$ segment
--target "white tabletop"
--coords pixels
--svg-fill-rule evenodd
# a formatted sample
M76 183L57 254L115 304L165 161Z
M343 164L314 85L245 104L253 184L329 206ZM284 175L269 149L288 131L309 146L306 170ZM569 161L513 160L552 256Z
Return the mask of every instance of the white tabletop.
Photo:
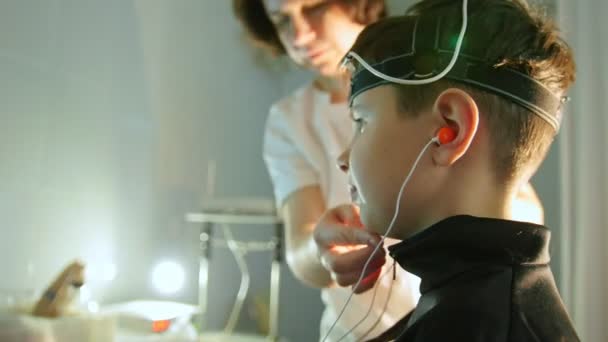
M235 224L257 224L261 225L266 224L276 224L281 223L281 219L274 215L253 214L233 213L213 213L199 212L197 213L187 213L185 217L186 221L192 223L212 223Z
M258 225L282 223L276 212L273 200L264 198L215 198L206 200L200 212L187 213L185 216L186 221L192 223L208 223Z

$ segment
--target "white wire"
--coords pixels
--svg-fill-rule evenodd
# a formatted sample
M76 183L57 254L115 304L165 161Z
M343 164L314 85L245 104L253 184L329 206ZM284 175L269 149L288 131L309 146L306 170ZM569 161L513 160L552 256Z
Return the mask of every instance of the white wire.
M395 266L395 261L393 261L393 265L385 271L385 273L377 280L376 284L370 304L366 313L361 320L360 320L336 342L342 341L345 338L366 320L371 312L373 307L377 292L377 290L380 286L380 283L385 276L390 273L394 272ZM365 333L359 340L359 341L366 337L376 326L380 320L385 311L392 292L393 279L391 282L391 286L383 307L383 314L379 315L377 319L374 323Z
M371 312L372 308L374 304L377 292L377 290L380 286L379 285L382 280L387 274L391 272L392 268L391 266L389 269L384 272L385 273L381 275L381 277L377 279L376 284L374 287L373 295L370 304L366 313L362 319L357 322L354 326L338 339L338 342L342 341L345 338L352 332L361 324L365 321Z
M390 82L406 85L422 85L432 83L441 79L451 71L457 61L466 32L468 24L468 15L467 10L468 4L468 0L463 0L462 12L463 20L462 26L459 35L454 53L450 62L446 68L442 72L435 76L430 78L419 80L406 80L389 76L375 69L356 53L351 51L346 56L347 62L351 56L356 59L364 68L368 70L374 75Z
M225 334L232 334L241 312L246 297L248 292L250 281L250 277L246 261L236 241L235 241L231 230L227 224L223 224L222 226L228 246L233 255L241 273L241 282L232 310L225 328Z
M410 171L402 184L396 201L396 205L394 215L385 234L382 237L381 241L377 245L366 262L359 278L357 282L346 301L340 313L326 334L322 341L325 342L333 329L344 313L354 293L354 289L358 287L363 279L369 265L374 256L383 244L386 238L390 233L397 219L401 203L402 194L406 186L413 174L423 155L430 146L438 141L436 137L434 137L425 145L415 161Z
M393 284L395 280L396 274L396 262L397 261L393 260L392 270L394 275L393 279L391 282L391 286L388 293L383 309L382 314L378 316L376 320L368 329L359 339L358 342L364 341L367 336L374 330L381 320L388 306L388 304L392 295L393 288Z

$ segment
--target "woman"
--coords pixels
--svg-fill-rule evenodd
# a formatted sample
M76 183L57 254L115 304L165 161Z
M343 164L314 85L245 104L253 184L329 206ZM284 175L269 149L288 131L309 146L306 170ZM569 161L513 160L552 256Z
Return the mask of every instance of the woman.
M322 288L322 297L326 306L321 323L321 339L336 319L351 289L337 286L347 286L355 283L373 248L365 247L346 254L332 246L365 244L369 241L378 242L379 238L361 229L356 210L350 203L347 179L335 165L335 160L350 141L352 127L347 106L348 86L347 79L340 74L337 66L363 28L385 14L385 1L371 0L234 0L235 13L255 42L277 54L287 54L294 62L315 72L317 76L313 82L304 86L273 105L267 123L264 147L264 156L273 184L278 208L285 221L286 233L286 255L289 266L297 278L311 286ZM378 323L367 337L373 337L407 314L415 304L412 277L400 271L395 280L387 276L378 282L372 310L366 320L343 340L356 341L363 337L379 318ZM367 291L353 297L347 309L326 341L337 341L363 318L372 302L374 291ZM364 291L373 285L385 258L384 253L375 257L370 277L358 291ZM337 266L341 272L332 274L322 265L322 258L329 268ZM392 302L401 304L383 309L390 291Z
M385 15L385 2L380 0L233 0L235 13L255 43L279 55L286 54L296 63L316 73L316 78L272 106L267 123L264 144L264 156L273 184L277 207L285 222L287 262L296 277L306 284L322 289L322 299L326 306L321 322L320 336L322 340L337 319L346 300L361 274L362 267L380 238L363 229L359 221L357 208L352 205L345 175L336 166L336 159L350 142L352 126L347 105L348 83L337 67L340 61L364 27ZM356 293L326 341L355 341L376 336L408 313L414 306L418 297L417 278L398 268L395 276L379 277L394 264L382 248L370 264L365 280L355 289ZM385 306L389 295L391 305ZM386 240L387 246L395 242Z

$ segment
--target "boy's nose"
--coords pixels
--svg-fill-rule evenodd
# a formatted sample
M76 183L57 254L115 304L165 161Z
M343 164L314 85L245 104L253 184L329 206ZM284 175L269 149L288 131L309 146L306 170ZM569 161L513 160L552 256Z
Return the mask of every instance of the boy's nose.
M345 150L337 159L337 165L340 170L346 173L349 171L349 150Z

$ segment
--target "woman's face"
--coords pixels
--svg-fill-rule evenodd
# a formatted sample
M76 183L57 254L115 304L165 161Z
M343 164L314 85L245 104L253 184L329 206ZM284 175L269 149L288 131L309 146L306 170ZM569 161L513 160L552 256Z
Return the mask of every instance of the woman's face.
M364 26L355 20L357 10L353 1L335 0L263 0L267 14L273 23L288 54L296 63L316 71L325 76L331 76L336 74L338 70L338 64L351 47L359 33L363 30Z

